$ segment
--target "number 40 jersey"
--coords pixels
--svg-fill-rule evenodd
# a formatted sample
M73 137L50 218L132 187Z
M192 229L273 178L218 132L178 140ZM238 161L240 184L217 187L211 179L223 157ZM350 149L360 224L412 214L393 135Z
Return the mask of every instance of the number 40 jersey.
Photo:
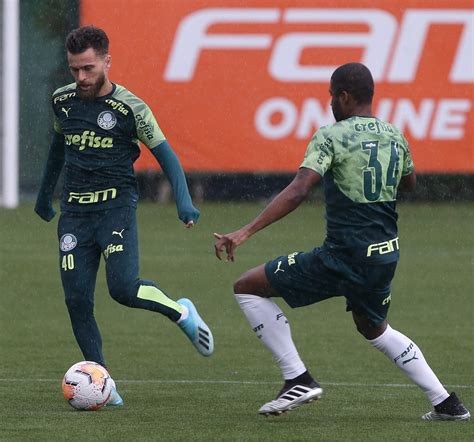
M312 169L323 177L326 205L327 234L324 247L346 261L370 264L381 264L397 261L399 257L399 246L397 230L396 196L401 177L410 174L414 169L407 141L401 132L392 125L373 117L355 116L319 129L310 141L301 167Z

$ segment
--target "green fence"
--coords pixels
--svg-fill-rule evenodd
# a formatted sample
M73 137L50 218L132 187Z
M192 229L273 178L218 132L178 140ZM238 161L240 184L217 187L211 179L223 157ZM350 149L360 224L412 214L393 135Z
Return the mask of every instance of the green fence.
M70 30L78 26L79 16L79 0L20 0L20 7L20 163L20 190L22 194L31 193L38 187L52 132L52 110L50 102L51 95L56 88L72 81L68 71L64 43L65 37Z

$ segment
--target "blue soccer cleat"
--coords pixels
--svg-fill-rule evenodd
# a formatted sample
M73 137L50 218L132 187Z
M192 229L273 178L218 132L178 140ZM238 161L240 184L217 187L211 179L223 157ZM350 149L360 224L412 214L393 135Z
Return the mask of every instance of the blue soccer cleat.
M109 398L106 404L106 406L123 406L124 402L117 390L116 387L115 383L113 380L113 385L111 393Z
M204 356L210 356L214 350L214 341L212 333L209 328L199 315L192 301L186 298L182 298L177 301L177 303L187 308L189 312L187 318L179 322L178 325L183 331L200 354Z

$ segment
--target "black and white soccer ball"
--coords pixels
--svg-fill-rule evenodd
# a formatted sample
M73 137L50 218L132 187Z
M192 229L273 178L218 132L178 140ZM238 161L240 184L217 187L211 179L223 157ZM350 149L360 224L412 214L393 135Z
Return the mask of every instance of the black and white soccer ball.
M89 361L82 361L73 365L65 374L62 383L62 390L65 398L72 407L79 410L98 410L106 404L110 396L114 383L108 372L104 367L97 363Z

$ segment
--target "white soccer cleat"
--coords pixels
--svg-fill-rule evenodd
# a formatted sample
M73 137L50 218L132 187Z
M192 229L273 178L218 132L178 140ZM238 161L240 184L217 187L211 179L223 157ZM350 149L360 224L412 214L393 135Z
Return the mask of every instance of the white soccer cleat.
M265 404L258 410L258 413L267 416L272 415L277 416L283 413L294 409L300 406L318 399L323 395L323 389L315 381L313 385L304 385L298 384L293 386L279 395L276 399Z
M177 323L178 325L188 337L193 345L202 356L210 356L214 350L214 339L211 331L207 325L199 315L192 301L186 298L182 298L177 301L177 303L186 307L189 313L187 318Z

